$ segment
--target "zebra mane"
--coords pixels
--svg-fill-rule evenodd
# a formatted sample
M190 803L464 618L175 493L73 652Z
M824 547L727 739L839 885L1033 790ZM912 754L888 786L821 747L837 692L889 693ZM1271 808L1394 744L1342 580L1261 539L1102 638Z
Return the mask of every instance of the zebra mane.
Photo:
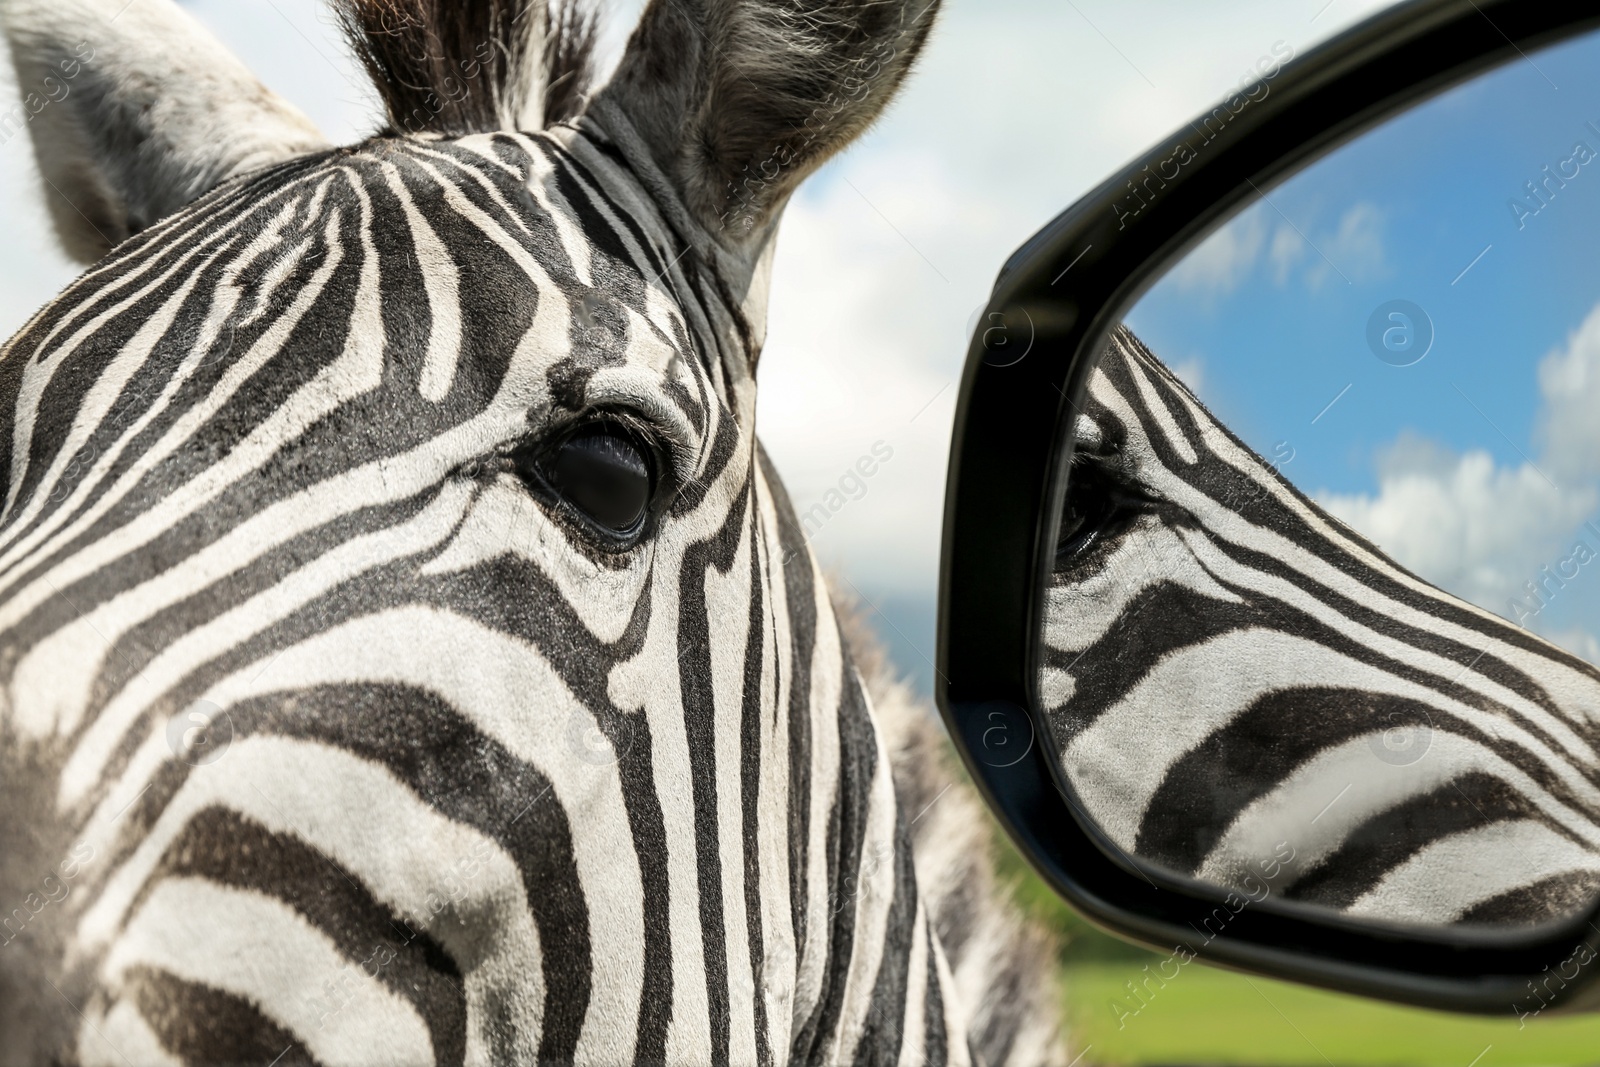
M434 133L453 135L547 126L574 116L585 101L592 80L597 31L597 13L582 0L334 0L338 20L378 90L388 112L390 132L405 134Z

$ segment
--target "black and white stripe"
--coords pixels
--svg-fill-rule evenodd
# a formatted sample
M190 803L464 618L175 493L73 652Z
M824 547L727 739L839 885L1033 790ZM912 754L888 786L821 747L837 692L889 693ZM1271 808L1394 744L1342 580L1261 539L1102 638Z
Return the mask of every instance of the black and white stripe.
M735 1060L851 1058L860 1041L885 1043L891 1053L928 980L914 882L894 862L830 911L863 854L899 851L889 775L813 574L796 584L781 567L779 501L699 352L719 342L644 283L658 273L710 324L731 319L707 280L676 264L642 197L618 203L621 171L596 133L566 140L500 135L433 145L375 145L246 180L117 254L15 340L3 365L15 403L0 425L11 471L1 587L7 689L19 754L60 767L56 832L93 848L70 910L69 966L89 994L78 1052L85 1062L117 1059L95 1042L199 1049L220 1062L302 1055L316 1062ZM647 413L678 454L686 487L650 544L628 555L601 559L486 458L530 432L525 420L621 406ZM227 715L231 745L214 765L174 760L166 725L198 701ZM604 299L585 328L571 304L590 290ZM232 1023L193 1034L202 1001ZM331 363L304 358L309 339L339 354Z
M1413 923L1528 922L1569 913L1600 890L1600 671L1505 620L1433 588L1311 502L1215 420L1131 333L1119 329L1104 352L1079 418L1068 509L1097 509L1099 533L1064 547L1051 586L1041 685L1065 769L1086 809L1122 848L1167 868L1231 886L1256 886L1284 854L1295 858L1270 880L1274 892L1358 914Z
M241 175L122 244L31 321L0 357L0 780L24 817L3 832L0 894L20 904L0 946L0 1025L21 1036L6 1056L98 1063L943 1062L1039 1060L1059 1054L1048 983L1019 978L1021 926L997 920L992 880L944 886L936 852L917 856L877 720L787 499L751 434L761 294L727 266L623 116L603 107L545 132L382 138ZM563 502L531 488L516 457L603 413L654 444L660 460L647 535L625 545L600 540ZM960 1004L996 979L1030 988L1008 1011ZM900 707L889 741L921 729L926 710ZM32 888L46 877L65 891L36 910ZM935 929L971 943L947 956Z

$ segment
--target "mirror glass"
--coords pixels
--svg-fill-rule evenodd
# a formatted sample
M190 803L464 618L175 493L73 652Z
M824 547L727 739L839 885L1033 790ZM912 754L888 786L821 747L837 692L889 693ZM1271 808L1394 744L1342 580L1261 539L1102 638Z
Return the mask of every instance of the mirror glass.
M1078 415L1038 662L1044 729L1075 805L1113 849L1148 870L1202 880L1246 903L1289 901L1389 923L1507 927L1562 920L1593 906L1600 889L1600 568L1600 39L1589 35L1528 55L1414 108L1262 191L1156 281L1106 345ZM1204 152L1204 128L1172 154ZM1157 175L1127 205L1161 194Z

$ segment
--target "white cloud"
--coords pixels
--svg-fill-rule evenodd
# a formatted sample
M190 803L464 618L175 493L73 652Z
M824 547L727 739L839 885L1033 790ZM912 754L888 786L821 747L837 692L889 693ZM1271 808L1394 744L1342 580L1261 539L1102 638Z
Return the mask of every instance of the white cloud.
M1592 479L1600 476L1600 372L1600 304L1597 304L1561 348L1546 355L1539 365L1538 376L1545 409L1537 436L1552 477L1559 479Z
M244 60L257 77L304 111L334 144L350 143L370 135L381 122L381 107L368 78L351 57L325 0L189 0L182 6Z
M1600 664L1600 640L1587 631L1574 629L1563 629L1541 634L1549 641L1593 663Z
M1342 280L1357 282L1379 279L1385 276L1388 270L1383 238L1384 221L1381 211L1370 202L1358 202L1345 211L1335 228L1325 236L1319 236L1314 243L1319 254L1307 270L1306 280L1309 287L1315 291L1336 272Z
M1168 369L1178 378L1198 397L1203 397L1205 386L1205 363L1201 356L1196 355L1181 361L1168 364Z
M1375 495L1318 494L1317 499L1327 510L1379 544L1398 562L1441 587L1489 609L1508 615L1510 603L1521 595L1525 582L1538 578L1540 567L1556 562L1570 544L1570 532L1600 505L1600 493L1592 486L1574 492L1556 487L1530 463L1503 468L1482 450L1455 456L1434 443L1408 436L1397 440L1380 466L1379 488Z
M1213 295L1224 295L1235 290L1254 268L1265 243L1267 227L1260 208L1249 209L1212 234L1171 270L1171 277L1181 291Z
M1268 240L1268 207L1259 201L1215 231L1173 267L1169 275L1179 290L1205 298L1230 294L1255 270L1264 256L1275 284L1282 289L1299 270L1304 285L1315 292L1332 277L1358 282L1384 278L1390 270L1384 248L1384 221L1381 211L1370 202L1360 202L1348 208L1333 227L1319 230L1308 223L1304 234L1286 221L1275 225Z
M1275 284L1280 288L1286 285L1292 273L1304 258L1308 247L1302 235L1291 226L1284 224L1278 227L1274 234L1269 254Z
M1568 648L1599 662L1600 646L1587 629L1565 625L1576 615L1593 619L1594 593L1560 596L1562 624L1527 610L1541 602L1528 597L1563 560L1573 557L1575 530L1590 552L1600 547L1600 539L1582 525L1600 503L1600 404L1600 307L1598 303L1561 347L1545 356L1537 368L1542 402L1534 421L1538 458L1502 467L1482 450L1458 454L1437 443L1405 433L1378 459L1379 491L1369 495L1318 494L1318 499L1328 510L1377 542L1397 560L1438 586L1524 624Z

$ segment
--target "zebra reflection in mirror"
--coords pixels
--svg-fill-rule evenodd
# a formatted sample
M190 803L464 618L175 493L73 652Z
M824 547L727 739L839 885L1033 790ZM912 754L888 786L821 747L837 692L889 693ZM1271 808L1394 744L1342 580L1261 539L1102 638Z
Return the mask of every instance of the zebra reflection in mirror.
M1569 915L1592 905L1600 880L1600 670L1499 617L1433 588L1309 500L1223 426L1130 331L1117 329L1104 348L1076 420L1072 464L1049 588L1040 687L1064 769L1083 807L1122 850L1178 873L1257 893L1269 868L1273 894L1367 917L1423 924L1527 924Z
M755 378L778 215L797 183L869 124L905 76L933 21L932 2L716 0L652 2L607 87L585 92L592 19L529 0L348 0L338 9L387 106L390 127L366 143L335 149L168 0L6 0L0 7L23 89L78 66L72 89L29 127L62 244L93 267L11 339L0 361L0 834L0 1061L20 1063L1029 1063L1061 1061L1048 952L1001 904L975 799L943 776L933 719L892 688L874 711L787 499L754 440Z

